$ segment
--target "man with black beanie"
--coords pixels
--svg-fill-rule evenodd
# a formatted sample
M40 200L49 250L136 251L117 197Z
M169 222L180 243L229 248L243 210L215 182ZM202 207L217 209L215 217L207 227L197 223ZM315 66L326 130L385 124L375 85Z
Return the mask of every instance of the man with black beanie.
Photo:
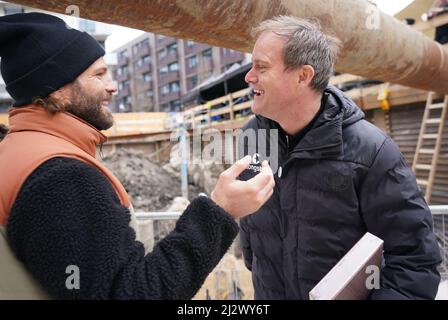
M135 219L128 194L116 177L95 158L96 146L107 139L100 131L112 127L113 117L107 106L116 89L103 58L104 50L91 36L66 26L62 19L44 13L28 13L0 17L0 44L1 72L6 84L6 89L15 101L9 112L9 131L0 143L0 298L38 299L45 298L68 299L191 299L230 246L238 231L238 227L234 219L245 216L259 209L272 195L274 184L272 173L266 161L260 174L247 182L237 181L237 177L250 163L250 156L238 161L221 175L211 197L198 197L192 202L179 219L174 230L156 245L151 253L146 254L135 230Z

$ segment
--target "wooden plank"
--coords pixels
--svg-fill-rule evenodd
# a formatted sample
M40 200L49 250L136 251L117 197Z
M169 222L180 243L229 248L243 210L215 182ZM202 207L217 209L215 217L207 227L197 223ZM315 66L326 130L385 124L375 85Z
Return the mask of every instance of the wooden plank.
M216 123L213 123L204 127L205 128L211 128L216 129L221 131L228 130L233 130L242 128L248 121L254 117L254 114L250 116L234 120L229 120Z
M232 97L235 99L246 95L250 94L251 89L249 88L245 88L247 89L243 89L236 92L232 93Z
M226 95L215 99L208 102L207 105L215 106L222 103L227 102L231 101L230 100L230 99L229 95Z
M230 112L229 110L230 114L230 120L234 120L234 111L233 107L234 103L233 104L234 98L234 97L232 93L229 94L230 98Z
M199 121L203 120L208 119L208 115L206 114L204 115L197 116L193 119L196 121Z
M431 170L432 166L431 168L431 165L422 164L418 164L414 167L416 167L416 169L423 170Z
M407 105L426 101L427 99L428 92L424 90L407 87L396 84L391 84L389 87L390 92L388 100L391 106L391 109L396 106ZM378 93L384 85L384 84L361 88L355 88L344 93L356 102L363 110L367 110L376 109L380 107L377 99ZM439 94L434 94L434 100L443 98L443 96Z
M245 109L251 108L253 101L248 101L238 104L234 105L234 111L239 111Z
M232 108L228 106L217 110L211 111L210 114L212 116L220 115L230 113L231 109Z
M442 109L444 105L443 103L438 103L434 104L433 103L430 107L429 105L429 109Z
M426 122L426 124L439 124L441 123L441 119L428 119L424 122Z
M199 105L194 107L187 110L185 111L190 111L194 113L192 114L197 114L195 113L200 112L208 109L208 105L206 104L201 104L203 105Z
M417 183L420 185L426 186L428 183L428 181L419 179L417 179Z

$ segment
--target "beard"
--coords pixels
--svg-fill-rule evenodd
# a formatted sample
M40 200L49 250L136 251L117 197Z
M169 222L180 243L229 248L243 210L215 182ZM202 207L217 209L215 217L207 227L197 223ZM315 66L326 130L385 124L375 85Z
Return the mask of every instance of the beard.
M106 130L113 126L113 117L108 108L102 106L105 100L111 101L111 94L106 93L94 94L87 91L78 80L75 80L72 86L71 99L70 104L65 106L65 111L70 113L80 118L93 126L99 130Z

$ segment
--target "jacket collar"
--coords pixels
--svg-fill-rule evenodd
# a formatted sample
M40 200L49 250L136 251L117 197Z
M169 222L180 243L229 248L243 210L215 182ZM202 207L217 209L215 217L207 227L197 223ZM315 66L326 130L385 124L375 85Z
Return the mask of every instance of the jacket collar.
M343 153L343 128L364 118L364 114L354 102L342 93L339 89L330 86L324 91L322 101L324 109L313 125L306 134L290 153L290 156L294 158L311 159L338 159L342 157ZM280 128L279 124L272 120L257 115L260 126L266 128L276 129ZM284 144L280 140L279 145ZM286 148L284 145L281 149Z
M324 104L324 110L309 131L291 152L291 156L297 158L337 158L343 154L342 131L342 126L343 114L341 111L341 107L332 103L332 102L329 96L323 98Z
M96 150L96 146L105 142L108 138L94 127L83 120L67 112L62 112L51 114L42 107L35 105L18 108L12 108L9 112L9 120L10 128L9 135L15 132L30 131L40 132L56 136L69 142L75 145L95 158Z

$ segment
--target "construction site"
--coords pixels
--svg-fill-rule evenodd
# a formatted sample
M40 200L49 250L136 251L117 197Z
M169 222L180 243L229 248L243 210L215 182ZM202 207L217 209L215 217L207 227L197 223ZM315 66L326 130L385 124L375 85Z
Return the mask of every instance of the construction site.
M174 38L185 39L247 53L251 53L253 42L249 32L258 21L280 14L317 19L324 30L336 35L343 43L330 84L340 89L362 109L367 120L392 137L415 174L418 183L432 212L435 233L441 250L443 261L439 268L442 279L436 299L448 299L448 44L436 42L436 28L448 25L448 4L445 12L424 21L421 17L432 9L435 1L415 0L392 17L378 10L372 3L363 0L293 1L246 0L230 1L209 0L161 1L132 1L119 0L111 2L78 0L17 0L10 3L67 15L67 6L79 6L81 18L129 27ZM107 140L98 151L98 157L122 183L131 197L141 235L147 252L173 229L178 218L191 201L200 194L210 195L221 173L237 160L237 137L242 127L255 116L252 112L253 93L243 78L252 65L242 63L239 67L198 85L182 98L182 110L174 112L114 112L114 126L106 131ZM254 300L251 272L245 267L238 236L232 246L195 296L199 300ZM201 155L211 141L216 141L218 135L224 144L224 151L213 159L203 160ZM8 113L1 113L0 124L8 125ZM193 150L194 138L201 142L201 150Z

